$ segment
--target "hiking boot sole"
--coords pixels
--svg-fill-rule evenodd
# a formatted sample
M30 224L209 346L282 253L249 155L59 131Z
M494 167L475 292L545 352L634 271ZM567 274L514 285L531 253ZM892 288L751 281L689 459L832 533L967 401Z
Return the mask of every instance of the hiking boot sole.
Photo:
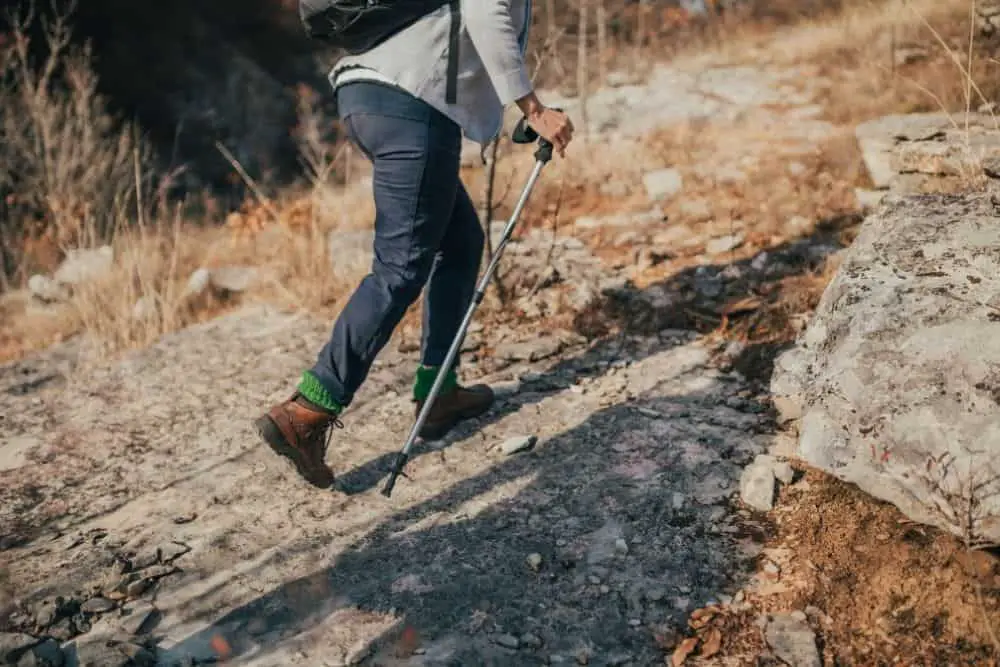
M302 458L299 452L289 444L275 422L267 414L254 421L258 434L275 453L289 461L300 477L316 488L328 489L332 486L334 481L333 477L321 479L316 476Z

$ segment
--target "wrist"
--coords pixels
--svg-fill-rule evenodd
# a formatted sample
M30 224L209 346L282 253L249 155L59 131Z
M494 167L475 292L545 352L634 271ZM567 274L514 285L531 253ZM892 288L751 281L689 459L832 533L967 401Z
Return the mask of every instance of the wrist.
M524 116L527 118L535 117L543 111L545 107L534 92L532 92L515 101Z

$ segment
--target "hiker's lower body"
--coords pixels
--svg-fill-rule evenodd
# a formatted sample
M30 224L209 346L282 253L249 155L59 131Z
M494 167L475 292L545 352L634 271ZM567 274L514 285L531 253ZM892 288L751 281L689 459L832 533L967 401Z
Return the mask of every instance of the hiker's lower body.
M342 123L350 139L373 163L373 189L376 209L374 255L371 272L363 279L334 324L331 337L319 353L315 365L304 373L294 396L257 421L264 437L276 451L292 459L301 474L316 486L327 486L334 480L323 462L326 431L349 404L367 377L373 362L408 309L426 287L422 326L421 357L414 384L414 397L418 408L432 386L473 297L484 246L484 234L473 204L460 179L461 130L454 122L430 106L407 93L382 84L357 81L339 87L337 102ZM421 435L439 438L460 420L483 414L493 402L492 392L485 386L465 388L458 384L456 368L444 369L446 381Z

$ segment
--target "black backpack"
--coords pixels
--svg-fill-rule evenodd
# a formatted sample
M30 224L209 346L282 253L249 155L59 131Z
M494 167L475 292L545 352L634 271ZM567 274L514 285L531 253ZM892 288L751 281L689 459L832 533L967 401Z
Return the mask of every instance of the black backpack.
M449 5L451 9L451 22L449 40L449 55L446 99L449 104L455 103L458 59L458 49L460 22L460 0L299 0L299 14L308 36L355 55L368 51L414 23L424 16L444 5Z

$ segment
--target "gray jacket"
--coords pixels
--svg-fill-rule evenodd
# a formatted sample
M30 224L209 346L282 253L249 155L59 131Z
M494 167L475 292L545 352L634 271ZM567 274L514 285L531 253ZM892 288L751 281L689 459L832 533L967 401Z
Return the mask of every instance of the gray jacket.
M460 0L462 26L459 38L459 54L456 103L446 103L446 81L451 14L446 4L363 55L345 57L336 63L329 77L334 89L352 79L380 80L396 85L426 102L456 122L471 141L486 144L500 132L504 107L531 92L533 88L524 60L531 15L531 0Z

